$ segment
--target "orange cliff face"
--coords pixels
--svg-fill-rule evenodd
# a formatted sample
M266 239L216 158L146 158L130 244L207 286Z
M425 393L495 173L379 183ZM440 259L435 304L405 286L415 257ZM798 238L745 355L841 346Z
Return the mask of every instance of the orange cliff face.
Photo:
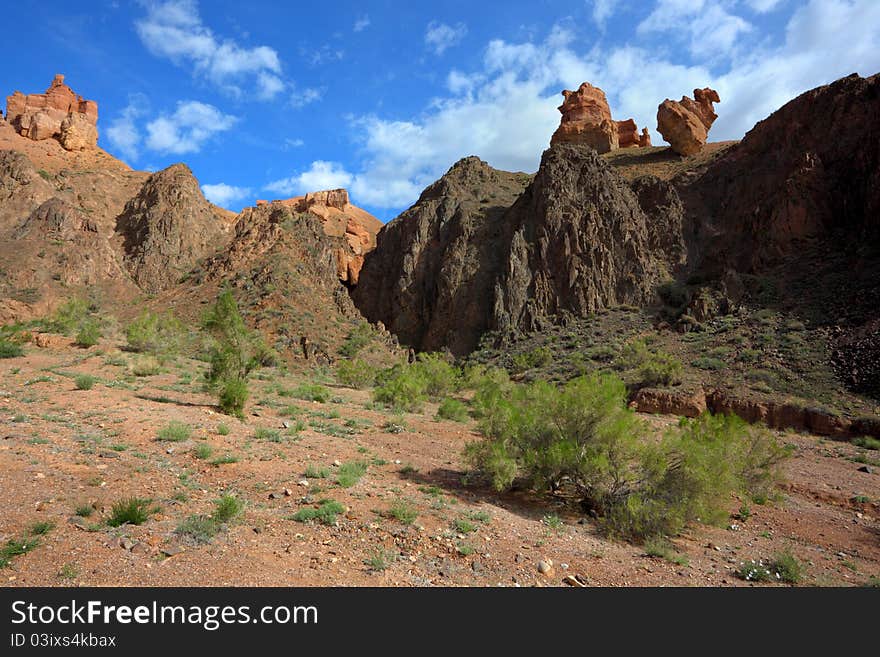
M98 107L95 101L85 100L64 83L64 75L57 74L44 94L24 94L18 91L7 97L6 119L20 135L35 141L39 141L52 138L57 139L66 150L79 150L94 148L97 144L98 134L97 129Z
M325 235L344 238L344 245L337 250L337 272L341 281L351 285L357 285L365 255L376 247L376 235L383 225L381 221L366 211L351 204L346 189L336 189L313 192L288 199L271 201L271 204L280 204L290 208L296 212L307 212L322 219ZM257 200L257 206L268 205L269 201Z

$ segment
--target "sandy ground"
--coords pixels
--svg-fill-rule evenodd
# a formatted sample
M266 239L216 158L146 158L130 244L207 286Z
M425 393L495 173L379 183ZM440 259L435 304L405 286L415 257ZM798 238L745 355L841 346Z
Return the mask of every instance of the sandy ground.
M246 424L219 414L198 383L205 364L183 359L156 376L134 377L127 368L134 357L106 344L84 351L58 337L53 348L29 346L24 357L0 360L0 543L24 535L35 522L55 523L33 551L15 557L0 573L0 583L7 586L70 585L176 585L565 586L570 577L592 586L687 586L752 585L733 576L741 562L789 550L805 565L805 585L862 585L880 574L880 534L877 527L880 469L854 461L857 456L877 461L878 453L810 436L784 434L782 440L795 446L779 502L752 507L748 519L734 517L742 502L731 498L729 527L695 527L674 542L686 565L647 556L642 548L606 539L593 522L552 499L505 495L462 484L461 449L477 436L473 425L434 420L435 406L402 417L369 408L369 393L331 386L332 401L321 404L279 395L276 387L295 388L304 378L265 370L266 380L255 381ZM214 500L229 491L247 502L244 514L207 545L188 545L173 532L188 515L211 513ZM103 524L113 503L132 496L150 499L155 511L143 525L110 528ZM347 508L333 526L296 522L291 515L329 497ZM365 475L350 489L334 484L338 464L356 460L370 463ZM157 432L173 420L192 426L192 435L183 442L157 441ZM417 515L410 525L388 516L389 508L403 500ZM76 390L75 374L90 373L99 378L91 390ZM327 470L327 478L304 477L309 464ZM211 445L213 456L202 460L193 453L197 445ZM238 462L212 465L211 459L234 454ZM278 431L267 439L254 436L259 427ZM92 507L89 517L76 516L75 508ZM541 560L553 564L548 573L538 572ZM650 417L659 427L675 418ZM229 427L228 436L216 433L221 422ZM294 405L295 418L280 413Z

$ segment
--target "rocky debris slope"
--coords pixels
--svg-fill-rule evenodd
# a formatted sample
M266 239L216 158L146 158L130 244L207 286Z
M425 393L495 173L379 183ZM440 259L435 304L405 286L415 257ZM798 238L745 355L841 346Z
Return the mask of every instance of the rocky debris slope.
M447 348L459 356L473 349L486 329L505 332L530 331L562 313L585 314L615 304L649 302L659 281L680 263L685 250L681 237L681 206L674 188L659 179L645 181L638 195L592 148L584 145L560 144L546 150L538 173L518 199L517 194L528 179L497 171L475 158L465 158L423 193L418 203L386 226L379 234L377 249L367 257L359 286L353 291L356 304L370 321L381 321L406 344L425 351Z
M489 327L494 284L505 250L504 213L522 192L529 180L527 175L497 171L476 157L468 157L459 161L440 179L424 190L416 204L385 226L378 235L376 250L367 256L358 286L352 291L355 303L367 319L374 322L380 321L405 344L427 351L449 348L455 353L465 353L476 345L480 335Z
M289 208L295 212L312 214L322 221L325 233L330 236L343 238L336 252L337 274L341 282L357 286L365 255L376 246L376 235L382 226L382 222L369 213L350 203L348 192L344 188L313 192L294 198L272 202ZM258 206L267 205L269 201L258 201Z
M7 97L6 119L21 135L37 141L53 138L58 140L66 150L79 150L92 148L97 145L98 134L97 129L98 107L95 101L85 100L64 83L64 76L59 74L55 76L49 88L42 94L23 94L18 91Z
M186 165L177 163L149 177L138 194L128 202L117 220L116 230L123 236L124 265L133 279L143 290L153 293L166 289L179 281L200 259L212 254L228 240L229 226L204 197L198 182Z
M640 196L594 151L583 147L563 145L545 151L539 170L528 189L506 214L504 224L514 230L501 274L495 286L493 317L493 328L502 332L539 329L543 320L567 313L582 316L613 305L649 303L654 297L656 287L679 262L684 251L681 234L681 207L674 189L658 179L643 182Z
M709 88L703 89L694 89L694 98L683 96L680 101L665 100L659 105L657 115L657 130L670 145L673 150L681 155L687 156L699 153L707 141L709 131L717 116L714 111L713 104L721 101L717 92Z

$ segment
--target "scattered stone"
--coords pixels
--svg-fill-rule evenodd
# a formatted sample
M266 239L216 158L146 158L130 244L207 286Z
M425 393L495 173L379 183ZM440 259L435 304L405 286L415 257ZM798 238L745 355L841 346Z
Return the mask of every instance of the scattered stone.
M552 575L553 571L553 564L552 560L540 560L537 565L537 569L541 574L548 575Z
M859 467L857 471L862 472L870 474L874 472L873 471L871 467L867 465L864 465L860 467Z
M131 551L132 549L137 543L136 541L128 537L121 537L119 540L119 546L128 551Z

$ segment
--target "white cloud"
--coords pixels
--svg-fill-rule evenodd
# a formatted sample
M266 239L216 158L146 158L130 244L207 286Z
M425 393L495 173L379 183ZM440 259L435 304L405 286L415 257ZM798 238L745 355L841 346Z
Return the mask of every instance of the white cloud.
M355 22L353 26L353 30L355 33L360 32L364 30L372 24L368 15L365 15L358 18Z
M433 21L427 25L425 36L425 44L438 55L442 55L445 50L458 44L463 40L467 33L467 29L466 25L462 23L457 23L454 27L444 23Z
M225 183L218 183L216 184L205 184L201 186L202 191L206 198L213 203L222 207L227 208L233 203L241 200L251 195L251 188L233 186Z
M660 33L678 40L688 40L690 52L693 56L700 58L715 58L730 55L738 44L740 37L753 29L752 25L744 19L730 13L720 4L711 0L707 4L706 0L659 0L652 13L637 26L637 33L644 36L649 33Z
M381 208L401 208L415 201L422 189L462 156L477 155L500 169L534 171L559 121L560 90L573 89L586 80L606 90L614 118L634 118L639 126L648 126L656 145L664 143L656 131L656 108L662 100L692 93L694 88L708 86L718 89L722 102L716 109L719 115L710 135L711 140L740 139L749 128L800 93L855 71L867 76L880 70L880 3L873 0L811 0L791 15L782 44L749 37L736 28L737 38L747 41L748 48L731 48L717 60L697 65L687 56L663 54L651 42L578 52L579 43L568 30L557 28L542 42L513 43L495 39L486 46L480 70L470 73L452 69L445 80L450 96L432 99L421 114L406 120L392 120L373 115L354 118L351 127L360 145L361 164L347 173L355 202ZM694 2L664 3L687 13L689 5L700 5L690 17L713 17L712 6ZM729 21L719 14L719 27L723 32Z
M105 132L111 147L125 157L133 161L137 159L142 139L141 133L137 125L137 120L145 114L149 105L148 100L144 94L132 94L129 98L129 102L118 117L112 120Z
M317 101L322 98L325 90L317 88L306 88L301 91L294 90L290 98L290 105L294 108L298 109Z
M293 148L298 148L304 146L305 143L303 139L299 138L286 138L283 145L282 150L289 150Z
M264 187L265 190L287 196L304 194L309 192L341 188L347 188L352 184L353 176L338 163L318 160L313 162L308 170L293 175L289 177L271 182Z
M603 30L608 20L614 13L617 7L618 0L593 0L592 17L597 26L599 26Z
M226 92L237 96L243 93L240 84L250 80L261 99L270 99L283 90L285 84L281 77L281 63L277 52L268 46L244 47L229 39L221 39L202 23L195 0L168 0L163 2L147 2L147 16L135 22L136 31L144 45L155 55L167 58L178 64L187 63L192 64L195 74L203 76Z
M776 9L784 0L746 0L746 4L754 11L761 14L770 12Z
M149 149L163 153L182 154L199 152L205 143L213 136L229 129L237 122L236 117L224 114L214 106L196 101L179 101L173 114L163 114L146 124L147 133L146 144Z

